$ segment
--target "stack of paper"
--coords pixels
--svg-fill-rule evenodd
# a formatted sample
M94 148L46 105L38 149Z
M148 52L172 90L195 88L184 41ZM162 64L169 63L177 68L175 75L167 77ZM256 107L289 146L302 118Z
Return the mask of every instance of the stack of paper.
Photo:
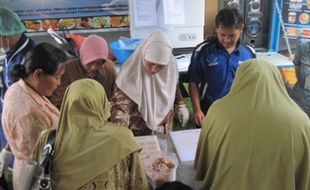
M189 162L189 163L194 161L197 147L198 142L201 129L193 129L191 130L186 130L171 132L170 135L176 150L178 156L181 162Z
M178 71L181 72L187 72L188 70L188 68L190 64L191 58L191 54L181 54L183 55L179 55L175 57L176 59L177 64L178 68Z

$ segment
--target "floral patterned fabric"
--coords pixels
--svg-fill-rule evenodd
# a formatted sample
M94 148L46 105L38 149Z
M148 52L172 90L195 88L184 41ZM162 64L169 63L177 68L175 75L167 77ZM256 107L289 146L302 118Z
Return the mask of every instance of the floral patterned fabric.
M142 190L146 190L150 189L148 184L142 167L141 166L139 157L138 152L134 152L126 158L121 160L120 162L109 171L103 173L90 182L79 189L80 190L133 190L137 189Z
M162 134L171 132L173 129L174 111L172 108L167 115L160 124L156 131L152 131L148 128L139 111L138 110L138 105L130 99L127 95L117 88L115 93L111 100L111 119L110 117L111 122L119 124L119 125L127 127L132 130L135 136L147 135L156 134ZM181 92L179 88L177 88L176 95L175 103L183 100Z

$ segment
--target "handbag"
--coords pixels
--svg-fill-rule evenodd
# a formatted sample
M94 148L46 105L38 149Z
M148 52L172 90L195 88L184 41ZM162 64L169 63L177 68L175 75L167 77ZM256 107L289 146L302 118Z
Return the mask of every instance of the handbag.
M48 134L48 137L47 142L42 151L42 157L38 170L37 174L34 178L34 182L30 189L33 190L51 190L51 177L52 163L54 151L54 147L56 136L56 130L57 129L53 130Z

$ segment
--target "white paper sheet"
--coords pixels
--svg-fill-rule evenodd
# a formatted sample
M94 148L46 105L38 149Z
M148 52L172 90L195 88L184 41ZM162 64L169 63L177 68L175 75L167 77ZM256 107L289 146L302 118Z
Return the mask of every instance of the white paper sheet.
M188 68L190 64L192 54L184 54L176 56L175 56L178 68L178 71L181 72L187 72L188 70Z
M157 19L156 4L156 0L134 0L133 3L133 8L134 26L137 27L149 26L153 26L157 25Z
M165 23L163 23L167 25L180 24L185 24L185 15L184 4L184 0L163 0L164 17Z
M200 133L201 129L193 129L189 130L175 131L170 133L171 138L176 150L178 156L181 162L192 162L194 161L197 147Z

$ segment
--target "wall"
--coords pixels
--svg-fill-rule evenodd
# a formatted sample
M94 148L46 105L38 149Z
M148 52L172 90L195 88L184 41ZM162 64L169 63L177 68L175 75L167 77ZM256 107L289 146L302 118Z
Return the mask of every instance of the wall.
M212 0L205 0L205 21L204 34L205 36L209 36L214 34L214 19L218 11L218 1Z
M214 0L205 0L205 19L204 36L206 36L213 35L214 31L214 19L218 9L218 2ZM91 32L93 33L101 36L105 38L109 43L116 40L121 36L130 37L129 30L128 28L128 31L123 31L103 32ZM38 43L43 42L49 42L53 44L57 44L56 43L50 36L46 35L31 35L30 38L31 38L36 42ZM91 33L80 33L80 35L87 36Z

